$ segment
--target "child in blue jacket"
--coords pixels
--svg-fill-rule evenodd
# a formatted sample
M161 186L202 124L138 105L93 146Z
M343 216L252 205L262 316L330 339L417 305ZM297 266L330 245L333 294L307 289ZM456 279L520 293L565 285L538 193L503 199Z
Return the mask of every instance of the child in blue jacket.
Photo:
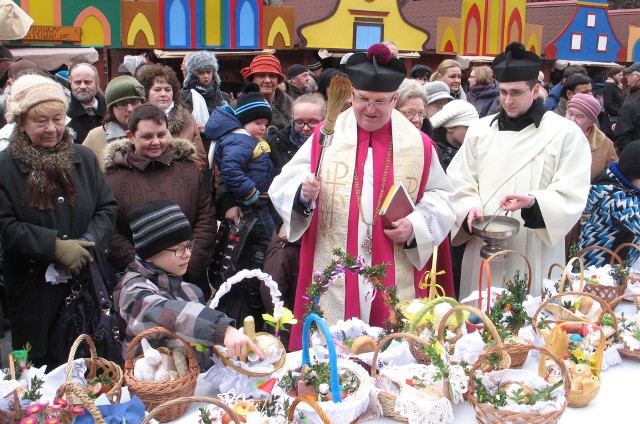
M272 109L260 92L257 84L249 82L238 99L235 111L227 106L216 108L207 122L204 133L213 140L217 140L214 155L215 172L219 174L219 184L216 193L216 206L219 219L226 221L221 227L237 225L241 220L249 225L250 231L243 243L244 247L233 270L262 268L266 249L275 226L274 221L269 211L268 189L275 175L275 169L270 156L270 148L267 142L262 139L272 118ZM224 304L225 298L242 297L246 299L255 299L254 306L263 308L259 293L259 283L248 283L244 289L250 292L237 296L232 292L223 298L219 308L231 315L236 315L229 309L238 309L230 305L228 310ZM213 270L224 280L236 273L226 270ZM256 308L252 313L258 326L261 316Z

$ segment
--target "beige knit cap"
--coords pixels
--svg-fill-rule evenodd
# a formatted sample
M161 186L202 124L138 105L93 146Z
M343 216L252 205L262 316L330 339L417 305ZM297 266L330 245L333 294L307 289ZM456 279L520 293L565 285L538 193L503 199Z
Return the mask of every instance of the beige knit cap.
M20 77L11 85L9 93L6 100L6 118L8 123L19 122L22 115L31 108L36 105L48 101L57 101L63 104L66 111L67 105L67 99L61 86L51 79L40 75L33 75L29 74Z
M453 100L445 105L442 109L433 115L430 119L431 124L435 128L443 127L448 128L458 126L468 126L479 119L478 113L473 105L466 101L462 100Z

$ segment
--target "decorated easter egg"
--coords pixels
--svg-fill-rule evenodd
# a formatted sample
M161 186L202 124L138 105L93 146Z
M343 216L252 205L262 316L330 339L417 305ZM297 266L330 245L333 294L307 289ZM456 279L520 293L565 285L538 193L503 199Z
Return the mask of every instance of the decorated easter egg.
M569 338L573 341L576 342L581 342L583 341L583 337L579 334L571 334Z

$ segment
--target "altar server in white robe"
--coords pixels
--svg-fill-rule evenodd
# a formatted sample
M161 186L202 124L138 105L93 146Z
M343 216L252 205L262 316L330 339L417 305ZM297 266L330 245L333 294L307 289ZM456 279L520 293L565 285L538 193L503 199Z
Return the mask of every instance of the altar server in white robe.
M451 187L438 161L432 140L422 133L394 108L398 96L397 89L406 76L406 69L403 62L391 56L387 46L373 45L367 53L354 53L346 63L346 72L353 85L352 106L338 117L332 144L325 150L318 181L313 176L320 151L317 126L314 136L307 141L272 183L269 193L273 204L283 219L289 240L296 240L302 237L299 275L294 312L299 320L305 314L305 291L311 282L312 272L324 270L334 258L332 253L333 248L340 248L352 255L361 255L369 266L388 262L386 286L396 286L400 300L408 300L427 293L417 287L435 247L445 240L455 220L450 200L452 195ZM356 275L347 273L345 278L339 278L322 298L320 304L330 325L341 319L358 317L375 325L382 325L389 313L379 295L371 303L365 298L372 288ZM415 211L386 228L379 215L381 203L393 184L402 181L416 205ZM301 333L299 324L292 329L290 349L300 349ZM302 213L309 200L314 201L315 209L311 217ZM453 295L453 285L449 284L449 294Z
M565 236L578 220L585 206L590 186L590 147L581 130L572 122L546 110L538 97L540 88L538 81L541 59L534 53L527 51L521 43L511 43L493 62L494 74L499 83L499 92L502 109L498 114L486 117L469 127L464 143L446 172L455 191L454 206L456 213L456 224L452 231L454 246L468 240L462 265L461 298L465 297L478 288L481 263L480 250L484 242L476 236L471 236L471 224L474 219L493 214L500 205L521 223L520 231L506 246L527 256L532 266L531 294L535 296L540 294L541 282L552 263L565 263ZM521 270L521 275L526 272L526 267L519 255L511 255L504 263L492 262L492 285L499 286L503 276L512 279L516 270Z

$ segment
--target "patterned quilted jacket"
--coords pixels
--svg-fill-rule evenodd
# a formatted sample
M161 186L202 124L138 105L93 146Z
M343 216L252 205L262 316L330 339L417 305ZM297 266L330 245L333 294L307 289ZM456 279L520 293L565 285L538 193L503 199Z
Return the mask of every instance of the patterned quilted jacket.
M623 243L640 243L640 190L634 186L618 171L617 162L613 162L593 182L584 212L588 218L581 231L578 248L582 249L589 246L599 246L614 250ZM603 251L591 250L584 255L585 265L591 265L602 266L610 262L610 255ZM636 262L639 255L637 249L626 249L621 252L628 266Z

